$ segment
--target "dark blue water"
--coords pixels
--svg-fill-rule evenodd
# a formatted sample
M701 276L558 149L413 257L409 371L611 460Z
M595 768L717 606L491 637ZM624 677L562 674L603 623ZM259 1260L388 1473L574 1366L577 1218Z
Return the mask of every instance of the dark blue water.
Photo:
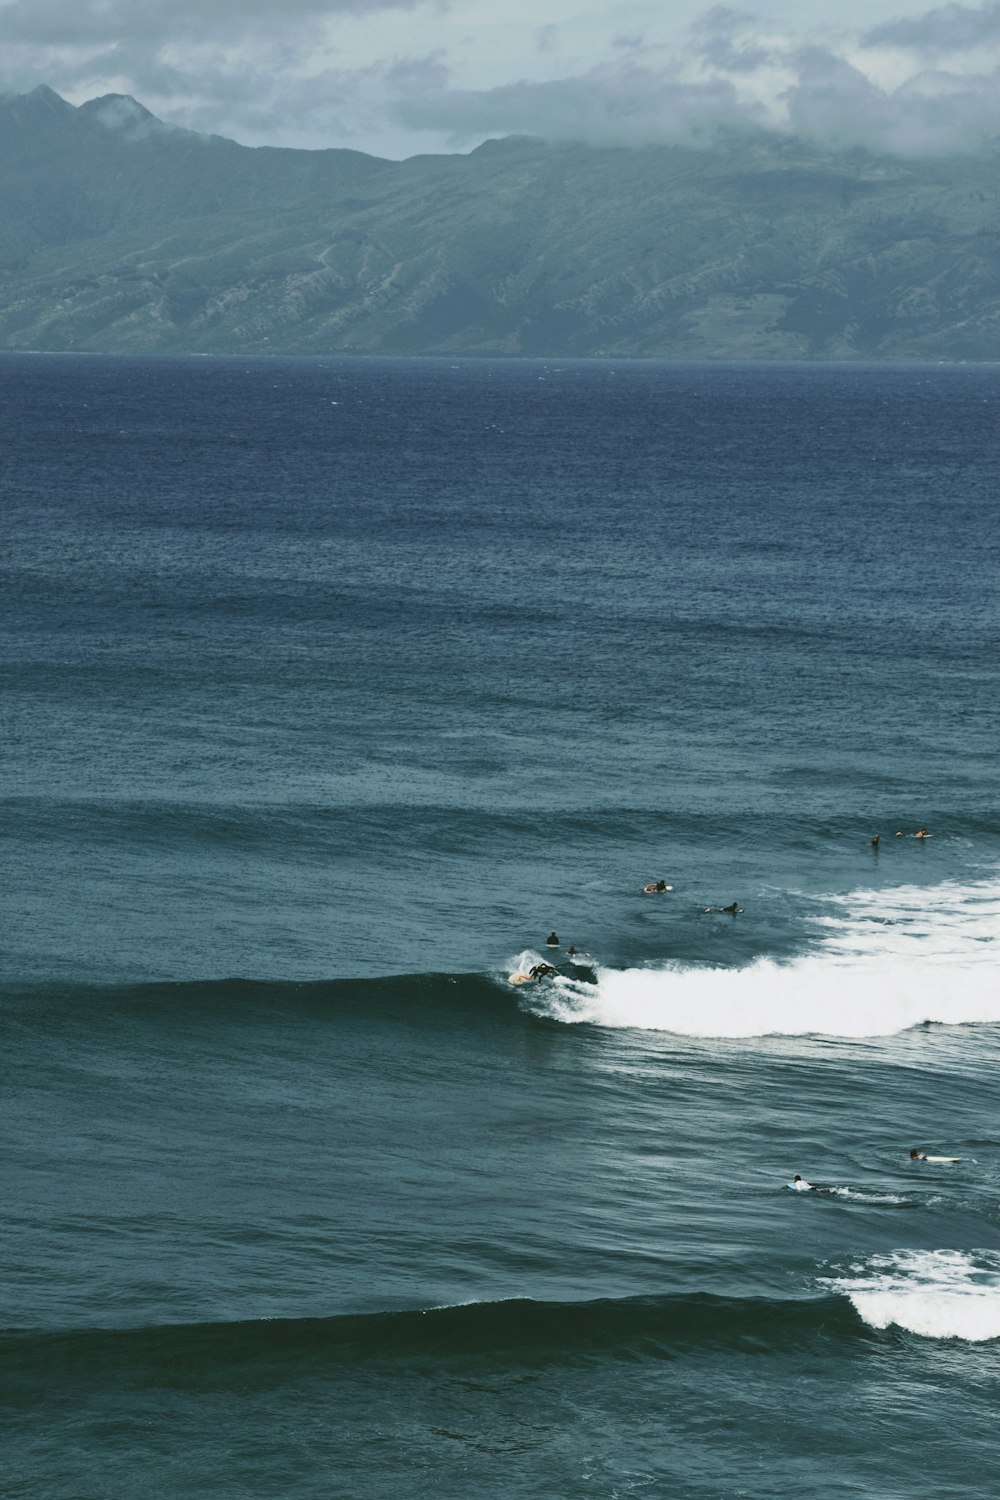
M997 527L999 368L189 360L6 356L0 360L3 777L0 912L3 1290L0 1391L5 1417L5 1493L18 1496L453 1497L978 1496L998 1488L994 1417L1000 1389L1000 1063ZM556 971L535 984L509 982L545 959ZM959 1162L910 1161L912 1145ZM822 1191L789 1192L796 1171Z

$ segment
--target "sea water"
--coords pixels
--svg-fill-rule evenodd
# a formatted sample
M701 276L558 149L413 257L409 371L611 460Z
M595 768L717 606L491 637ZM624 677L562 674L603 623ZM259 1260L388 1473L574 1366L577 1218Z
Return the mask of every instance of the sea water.
M980 1496L1000 1489L995 1433L1000 1383L1000 1063L997 520L1000 368L333 360L156 360L9 354L0 359L3 782L0 905L4 1493L14 1496L452 1497ZM545 960L556 973L518 988L507 977ZM912 1146L958 1163L911 1161ZM789 1192L796 1171L821 1191Z

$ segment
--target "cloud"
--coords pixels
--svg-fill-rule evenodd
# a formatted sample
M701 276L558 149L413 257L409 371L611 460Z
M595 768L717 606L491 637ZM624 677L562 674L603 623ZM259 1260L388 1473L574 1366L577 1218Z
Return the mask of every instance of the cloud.
M398 119L412 130L441 132L459 149L485 137L518 133L603 146L645 146L659 143L710 144L722 129L766 129L835 149L862 147L897 156L940 156L995 147L1000 137L1000 69L973 75L938 69L915 72L894 88L885 87L841 54L825 46L738 48L737 70L727 77L718 61L728 53L712 44L708 49L715 71L695 77L676 62L660 68L644 67L633 60L601 66L576 76L542 82L521 81L481 91L446 86L443 72L431 90L416 86L396 95L392 107ZM758 69L770 79L783 78L783 85L770 99L741 86ZM726 40L728 20L708 40ZM759 58L753 68L748 61L751 52Z
M911 75L895 89L886 89L842 57L821 47L810 47L798 53L796 81L785 96L787 128L795 134L833 146L850 147L859 146L897 156L940 156L978 151L994 146L1000 133L1000 72L964 76L936 69Z
M773 62L774 54L772 49L762 43L755 33L756 19L752 14L718 5L704 14L691 29L696 49L705 61L714 68L733 73L752 72Z
M868 30L862 39L864 46L902 48L933 57L971 51L1000 42L1000 3L993 3L977 8L952 3L918 17L893 19Z
M135 141L174 132L178 129L161 121L130 97L111 95L101 99L92 112L93 117L109 131Z
M674 69L653 69L631 64L600 66L582 75L545 82L520 81L481 92L451 88L396 100L396 116L411 128L444 132L456 146L491 135L523 134L602 145L642 146L670 141L691 142L713 136L721 126L755 126L764 122L758 106L741 101L729 80L687 81Z
M0 7L0 22L6 47L21 44L56 47L119 45L140 41L149 44L175 43L186 44L210 37L232 43L249 34L279 34L301 24L320 26L335 14L366 15L392 9L413 8L421 0L6 0Z

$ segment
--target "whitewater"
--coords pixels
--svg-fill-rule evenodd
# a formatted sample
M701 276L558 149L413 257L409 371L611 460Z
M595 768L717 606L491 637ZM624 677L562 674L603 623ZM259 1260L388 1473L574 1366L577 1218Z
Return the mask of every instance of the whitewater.
M599 966L595 985L558 975L524 1003L536 1012L564 1022L667 1031L694 1037L731 1037L823 1035L860 1038L890 1035L924 1023L960 1025L1000 1021L1000 984L997 961L1000 932L1000 879L995 875L967 883L945 882L935 886L856 891L840 896L817 897L814 904L837 909L807 919L820 933L809 952L783 961L761 958L741 969L674 964L665 967L619 970ZM517 964L545 961L531 953L519 956Z
M819 1283L847 1297L868 1327L881 1330L895 1327L923 1337L979 1343L1000 1339L1000 1256L996 1251L902 1250L852 1266L836 1277L821 1278Z

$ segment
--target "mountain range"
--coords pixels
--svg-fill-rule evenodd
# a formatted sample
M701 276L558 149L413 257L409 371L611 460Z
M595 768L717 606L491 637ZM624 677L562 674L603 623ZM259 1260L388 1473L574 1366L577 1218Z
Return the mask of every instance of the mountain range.
M709 145L606 149L519 137L490 141L468 154L420 156L396 163L348 150L253 148L165 124L129 96L109 95L75 107L46 87L0 101L0 348L148 353L324 353L658 357L685 359L994 359L1000 356L1000 154L920 161L832 151L773 133L716 135Z

